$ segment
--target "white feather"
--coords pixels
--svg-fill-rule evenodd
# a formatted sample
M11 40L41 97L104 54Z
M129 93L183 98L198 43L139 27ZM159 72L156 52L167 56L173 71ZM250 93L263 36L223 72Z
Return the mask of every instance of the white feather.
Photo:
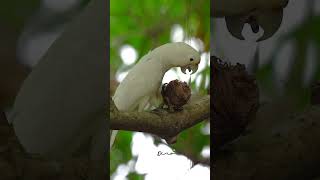
M108 70L107 67L105 39L106 22L105 18L106 4L104 0L93 0L80 15L74 19L61 36L56 40L42 59L34 68L31 73L24 82L16 98L9 121L12 123L16 134L20 142L28 153L35 153L54 158L59 158L67 156L74 152L83 144L88 142L92 144L91 148L96 152L101 151L106 151L108 142L107 137L108 133L107 120L105 115L107 98L106 90L107 90L106 79ZM96 154L94 158L103 158L103 154Z
M142 111L149 105L155 105L156 99L159 99L159 91L163 77L166 72L173 67L197 66L200 61L200 54L194 49L190 46L185 43L181 42L175 43L169 43L161 46L155 49L144 56L142 58L129 72L123 81L118 86L113 97L113 100L118 110L123 111ZM110 143L110 149L115 141L116 132L112 132ZM192 61L189 60L192 58Z

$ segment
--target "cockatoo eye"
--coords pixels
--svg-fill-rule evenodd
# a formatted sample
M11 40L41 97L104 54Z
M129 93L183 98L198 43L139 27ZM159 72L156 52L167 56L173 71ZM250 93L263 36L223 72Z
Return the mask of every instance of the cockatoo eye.
M193 61L195 59L191 58L190 57L190 61Z

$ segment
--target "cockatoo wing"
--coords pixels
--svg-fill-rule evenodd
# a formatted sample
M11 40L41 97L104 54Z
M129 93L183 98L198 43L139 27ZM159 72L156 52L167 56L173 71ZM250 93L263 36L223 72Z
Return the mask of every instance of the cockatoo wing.
M97 133L97 129L101 130L101 125L105 119L107 96L107 77L108 69L106 55L106 23L106 3L102 0L93 0L86 8L66 29L59 39L56 40L42 59L35 67L23 84L21 89L17 96L9 121L12 123L16 134L19 140L28 153L38 153L52 157L59 157L74 151L81 144L88 140ZM105 127L105 133L107 139L108 127Z
M133 110L142 111L149 104L151 99L154 99L154 96L156 96L155 89L159 89L163 76L163 71L158 63L161 63L161 59L152 56L149 51L149 53L142 57L138 63L131 69L123 81L119 85L116 90L115 94L113 97L114 102L119 111L125 111L135 111ZM110 150L114 142L118 131L116 130L111 131L110 144Z
M156 57L149 57L148 59L140 62L130 70L125 79L121 82L117 88L113 97L114 102L119 111L130 111L137 110L138 106L141 101L145 101L145 98L148 97L150 98L155 95L155 92L157 92L161 84L164 72L159 65L161 59L157 59Z

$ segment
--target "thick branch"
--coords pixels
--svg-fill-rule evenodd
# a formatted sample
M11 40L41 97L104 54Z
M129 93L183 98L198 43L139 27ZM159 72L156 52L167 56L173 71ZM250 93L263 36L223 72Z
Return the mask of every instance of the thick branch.
M110 102L110 116L111 118L110 123L111 129L124 130L145 132L155 134L163 138L169 138L175 136L184 130L191 127L204 120L209 118L210 110L210 96L205 96L200 99L185 105L183 111L179 112L169 113L167 111L159 109L149 112L121 112L117 111L115 106L112 100Z
M320 164L320 143L316 143L320 136L320 106L312 106L300 115L295 117L289 116L285 118L279 118L274 119L270 118L265 119L271 124L255 127L249 135L244 136L229 146L229 152L225 151L224 155L220 154L215 156L214 179L243 180L251 179L254 180L274 179L272 180L298 179L310 179L318 174L318 168ZM260 117L265 116L269 116L267 111L261 109L260 113L262 113ZM256 119L257 122L262 119Z

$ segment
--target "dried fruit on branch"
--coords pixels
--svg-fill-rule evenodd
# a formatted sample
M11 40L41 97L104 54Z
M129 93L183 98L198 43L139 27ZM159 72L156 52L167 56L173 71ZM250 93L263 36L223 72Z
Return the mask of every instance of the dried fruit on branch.
M228 64L223 62L215 56L210 57L212 63L211 68L212 73L211 76L211 86L210 90L212 101L211 111L213 119L213 137L212 142L215 149L233 140L243 133L247 125L255 116L258 109L259 101L259 93L255 78L247 73L244 65L238 63L235 65Z
M162 90L161 92L164 102L165 105L167 105L170 111L177 111L182 110L183 105L185 105L188 101L190 98L191 94L191 90L187 83L186 82L182 82L178 80L174 80L167 83L166 83L162 86Z

